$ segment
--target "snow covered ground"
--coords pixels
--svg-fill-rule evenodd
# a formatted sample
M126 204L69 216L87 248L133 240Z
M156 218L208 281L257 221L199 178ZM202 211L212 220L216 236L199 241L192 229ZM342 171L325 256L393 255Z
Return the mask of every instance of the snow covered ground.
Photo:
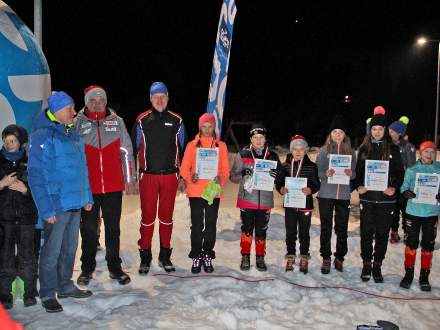
M240 229L239 211L235 207L237 186L229 182L226 188L225 198L221 203L218 219L215 270L212 277L207 277L203 274L192 276L190 271L191 261L187 256L190 246L190 212L188 203L185 195L179 195L176 200L172 245L174 249L172 259L178 270L170 277L156 265L159 244L157 228L154 238L153 254L155 258L149 275L143 277L137 274L139 260L137 244L140 214L138 196L125 196L121 224L121 256L124 268L131 274L132 282L124 287L108 278L104 251L98 252L96 273L89 287L95 295L85 300L68 299L60 301L65 309L63 313L47 314L40 305L24 308L21 302L17 302L11 312L12 317L20 321L29 329L239 329L355 329L357 324L375 324L379 319L393 321L403 329L440 329L440 301L410 301L379 298L344 289L303 288L299 286L344 286L375 294L396 297L407 297L440 298L440 256L434 253L431 281L434 290L430 293L421 293L417 284L418 270L412 287L409 291L399 288L399 282L403 274L403 243L389 246L383 269L385 283L376 285L372 280L366 284L359 279L361 268L359 226L359 211L357 197L353 195L349 231L349 251L344 264L344 273L338 273L333 268L329 275L322 275L320 271L321 259L319 255L319 215L315 213L312 220L310 269L307 275L298 272L298 267L292 274L284 271L285 238L284 215L281 197L276 196L276 206L272 212L268 233L267 254L268 272L260 273L254 267L254 256L251 260L253 265L249 272L239 271L240 255L239 243ZM75 281L79 274L80 264L78 251L74 275Z

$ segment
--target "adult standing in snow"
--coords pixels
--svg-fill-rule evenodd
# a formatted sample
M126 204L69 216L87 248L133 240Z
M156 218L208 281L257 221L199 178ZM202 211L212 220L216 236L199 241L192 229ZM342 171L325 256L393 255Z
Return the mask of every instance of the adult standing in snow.
M13 305L13 298L11 292L11 285L18 276L24 281L24 291L23 300L25 308L37 304L35 297L36 292L37 270L36 257L34 251L34 245L35 225L37 221L37 211L28 185L27 156L23 146L27 141L28 136L25 129L16 125L9 125L2 132L3 147L0 151L0 228L4 240L0 239L0 299L5 309L10 309Z
M416 163L416 147L405 138L407 126L409 122L409 118L403 115L400 119L390 124L388 131L393 143L399 147L403 164L405 170L412 166ZM402 216L402 227L404 231L404 235L406 236L406 222L405 218L406 216L405 212L407 201L408 200L399 193L396 202L390 235L390 243L397 243L401 240L398 231L401 214Z
M84 90L85 107L79 112L75 124L75 128L85 143L85 147L90 185L92 191L94 203L90 211L82 210L80 229L82 240L81 273L77 280L79 285L88 285L96 266L96 260L98 232L97 224L101 211L105 229L105 236L106 258L110 278L115 279L121 284L126 284L130 282L130 277L122 270L120 254L120 225L122 201L122 191L130 194L136 192L136 173L131 140L123 120L116 112L107 106L107 93L101 86L92 85Z
M300 271L306 274L308 271L308 261L310 258L309 248L310 248L310 233L311 220L313 209L313 196L320 188L317 165L311 161L307 154L308 149L308 144L304 137L300 135L295 135L291 138L290 147L290 153L286 155L286 160L283 164L280 173L280 179L277 183L276 188L283 195L289 192L285 184L286 177L307 178L307 186L301 189L305 197L305 206L301 208L293 207L285 207L286 248L287 250L286 257L286 271L293 271L293 266L295 262L296 248L296 241L299 235L300 249L300 259L299 263Z
M240 245L242 258L240 268L242 270L250 270L250 256L254 232L255 232L255 249L257 270L262 271L266 271L267 267L264 260L266 252L266 234L269 222L271 209L274 207L273 191L269 191L252 189L251 184L256 159L261 159L275 161L277 162L277 168L270 170L270 175L278 181L281 167L278 155L269 146L266 142L266 129L262 124L254 123L250 131L250 145L243 148L235 157L231 171L230 178L231 181L239 184L239 189L237 199L237 207L240 208L240 215L242 224L241 229Z
M213 272L212 259L215 259L215 254L214 247L216 240L216 226L220 201L223 196L221 195L214 196L210 204L203 196L205 191L210 184L214 183L223 187L229 178L230 172L227 147L225 143L220 141L215 131L216 125L216 120L214 115L210 113L205 113L199 119L199 132L193 141L189 142L186 148L182 162L180 173L187 185L187 197L188 195L191 211L191 249L189 256L192 260L192 273L200 273L202 264L205 272ZM199 178L197 171L197 150L200 148L209 148L217 149L218 155L218 169L217 174L212 180Z
M319 151L316 162L321 183L320 189L318 193L318 200L321 226L320 241L320 252L323 259L321 270L322 274L329 274L331 267L331 241L333 226L337 237L334 264L335 269L339 271L343 271L343 262L348 250L347 241L348 219L349 221L351 189L349 181L355 178L356 157L355 150L352 148L350 139L345 133L347 128L343 118L339 116L335 116L330 126L330 132L324 144ZM329 168L329 162L331 155L347 155L351 156L351 166L343 171L347 178L348 184L339 184L329 183L329 178L333 177L335 173L334 169Z
M179 177L178 175L180 162L186 142L186 135L183 120L178 114L169 110L168 105L169 98L167 86L161 82L154 82L150 88L150 100L153 107L137 117L133 133L139 161L139 183L142 217L140 227L140 238L138 242L141 261L139 269L139 274L148 274L152 258L151 247L154 225L157 215L159 219L160 251L159 256L159 266L168 272L175 271L171 258L172 249L170 245L173 225L173 212Z
M385 129L387 124L385 114L385 109L378 105L374 110L374 115L370 122L370 130L359 149L356 167L356 177L354 180L354 186L359 193L360 207L361 256L363 260L363 266L361 276L362 281L369 281L372 273L375 282L379 283L383 282L383 278L381 270L382 262L385 256L387 250L388 238L389 233L396 201L397 191L402 184L404 171L399 149L392 141ZM388 187L383 191L368 190L365 186L366 160L373 160L388 161L388 181L384 184ZM374 248L373 254L373 241L375 241ZM373 256L374 260L372 265Z
M43 306L47 312L59 312L63 310L56 297L56 293L59 299L71 297L78 298L86 298L93 294L87 290L81 290L73 284L72 277L73 269L77 247L81 208L91 211L93 200L89 183L83 142L72 126L75 113L73 99L64 92L53 92L48 100L49 108L43 111L37 116L30 139L28 170L29 176L29 185L38 210L39 221L43 223L44 244L41 251L39 268L40 296Z
M409 200L405 211L407 214L408 234L406 242L404 267L405 265L405 275L400 284L401 287L409 289L413 280L416 254L419 243L420 232L422 232L421 244L421 266L419 278L419 283L421 291L431 291L431 286L429 282L429 276L431 268L435 241L437 232L438 217L440 213L440 206L439 208L440 197L438 191L432 204L417 202L413 199L417 197L415 191L417 173L440 173L440 162L435 161L437 148L434 142L430 141L425 141L420 146L420 159L415 165L406 170L404 182L401 188L402 195Z

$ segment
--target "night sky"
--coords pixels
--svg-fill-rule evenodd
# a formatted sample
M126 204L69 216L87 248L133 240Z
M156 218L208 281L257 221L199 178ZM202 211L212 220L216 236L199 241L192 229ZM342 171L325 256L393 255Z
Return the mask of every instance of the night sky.
M328 125L335 113L344 114L350 127L349 134L354 141L360 141L365 131L365 119L371 116L375 105L384 105L390 123L404 114L411 118L408 130L410 140L417 143L426 138L433 138L437 71L437 43L429 43L422 48L416 46L415 41L421 34L432 39L440 39L439 6L413 1L364 1L360 4L346 6L333 1L312 2L236 0L237 12L234 26L224 118L223 133L229 120L260 120L268 126L272 144L287 144L291 135L301 133L314 145L321 145L328 133ZM64 90L73 96L79 110L83 105L83 88L92 84L99 84L107 90L110 105L116 108L130 129L137 115L149 107L148 92L152 82L160 80L167 84L170 94L170 108L182 115L191 137L196 133L198 118L206 109L217 28L222 0L180 1L151 0L147 1L43 1L43 50L50 66L53 90ZM6 1L32 30L33 24L33 1ZM238 132L241 144L247 141L246 129ZM352 103L344 103L344 95L350 95Z

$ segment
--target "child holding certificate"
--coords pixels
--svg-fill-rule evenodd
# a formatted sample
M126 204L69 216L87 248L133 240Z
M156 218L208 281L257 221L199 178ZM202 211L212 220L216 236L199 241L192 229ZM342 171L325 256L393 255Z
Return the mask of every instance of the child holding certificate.
M216 125L216 121L214 115L210 113L204 113L199 120L199 132L193 141L189 142L186 148L181 166L180 173L187 185L187 194L189 201L191 212L191 249L189 256L192 260L192 273L200 273L202 264L205 272L211 273L214 269L212 264L212 260L215 256L214 246L216 241L216 227L219 205L222 195L215 196L211 204L202 197L207 186L214 182L223 187L229 178L229 170L228 152L226 144L218 139L215 131ZM214 172L211 171L212 167L216 169Z
M239 184L239 190L237 200L237 207L240 208L240 214L242 223L240 243L242 259L240 267L241 270L250 270L250 256L254 231L255 235L256 266L258 271L266 271L267 269L264 258L266 251L266 233L268 226L270 216L270 212L274 205L273 192L273 185L279 178L279 174L281 166L278 156L266 143L266 129L260 124L254 124L251 129L250 134L251 144L243 148L235 157L230 176L231 181ZM263 179L263 184L259 186L260 181L257 182L256 178L257 170L259 179ZM261 171L263 167L268 169L265 176ZM271 189L265 188L271 182ZM261 165L257 169L256 163Z
M431 291L431 287L429 281L429 277L435 241L437 230L438 216L440 214L439 199L440 162L436 161L436 146L434 142L430 141L426 141L421 144L419 149L421 158L417 161L415 165L406 170L404 182L401 188L402 195L408 199L406 211L407 229L407 236L405 252L405 275L400 284L401 287L409 289L414 277L414 268L416 256L416 251L419 245L419 238L420 232L422 232L421 247L421 266L419 278L419 283L421 291Z
M316 162L321 183L318 198L321 227L320 240L320 252L323 259L321 270L322 274L329 274L331 267L331 241L333 226L337 236L334 263L334 268L342 273L344 258L347 252L347 234L350 209L350 202L351 192L350 181L355 175L356 155L354 150L351 146L350 138L345 133L347 128L342 117L335 117L330 126L330 133L327 138L325 143L319 151Z
M307 155L308 147L307 141L301 135L296 135L291 138L290 147L290 152L287 156L281 172L280 180L277 184L277 190L283 195L290 194L293 187L289 188L287 182L289 178L306 178L306 185L301 189L300 193L304 199L303 205L294 207L289 207L285 204L286 248L287 246L286 263L286 271L293 271L293 266L295 262L296 246L297 235L299 231L300 251L300 271L306 274L308 271L308 261L310 258L309 248L310 244L310 237L309 233L313 208L313 199L312 194L316 193L320 187L317 165L311 161Z
M385 128L387 124L384 107L377 106L374 111L374 115L369 124L370 130L359 149L356 167L356 177L354 181L354 186L359 193L360 205L361 256L363 260L363 266L361 276L362 281L369 281L372 273L375 283L384 282L381 270L382 262L385 257L388 241L388 237L395 207L397 193L403 181L404 171L399 148L393 144ZM375 243L373 248L373 240Z

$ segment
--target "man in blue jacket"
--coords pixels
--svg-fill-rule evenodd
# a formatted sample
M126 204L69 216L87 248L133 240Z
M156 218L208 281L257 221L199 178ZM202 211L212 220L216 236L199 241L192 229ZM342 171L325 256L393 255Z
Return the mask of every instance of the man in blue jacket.
M37 117L30 139L28 170L29 176L28 180L34 200L38 210L39 221L43 226L44 244L41 251L39 269L40 291L40 297L43 306L47 312L59 312L63 310L56 297L57 293L59 299L71 297L78 298L84 298L93 295L91 291L78 289L73 283L72 277L75 255L77 249L81 207L90 211L93 201L89 183L83 142L73 128L73 119L75 114L73 98L63 92L53 92L48 101L49 109L42 111Z

